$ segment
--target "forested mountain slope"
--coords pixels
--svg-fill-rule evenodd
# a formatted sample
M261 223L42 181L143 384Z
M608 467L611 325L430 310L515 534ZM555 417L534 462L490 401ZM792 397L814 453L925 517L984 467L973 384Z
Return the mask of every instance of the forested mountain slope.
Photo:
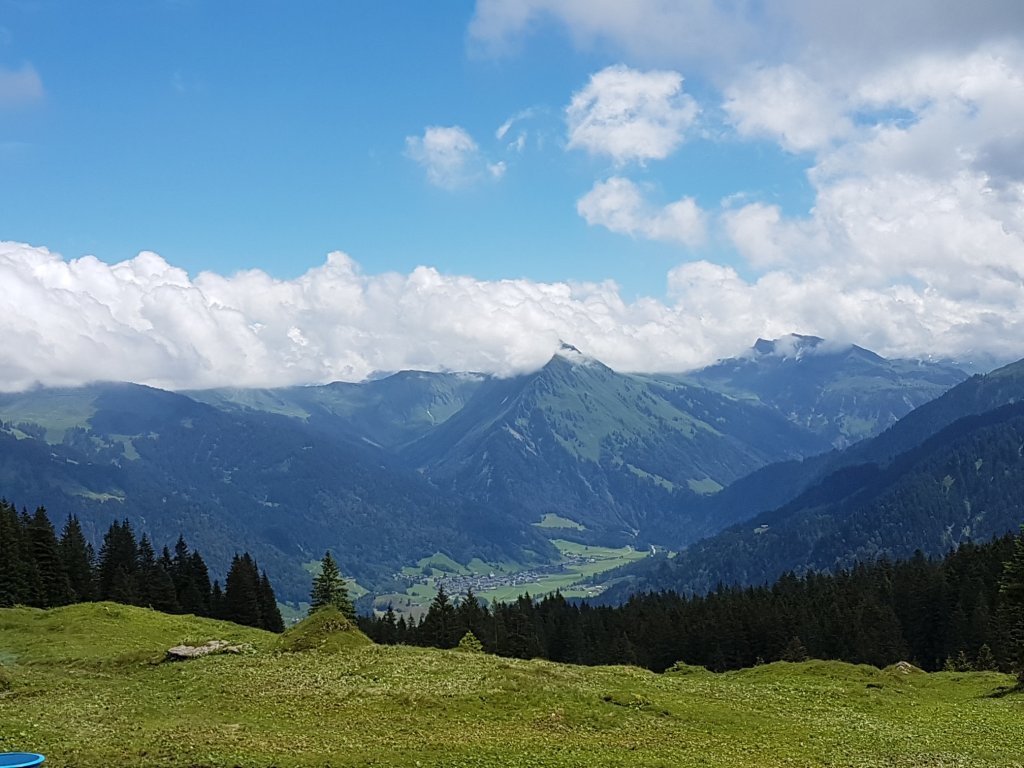
M879 557L907 557L919 548L927 554L940 554L965 540L983 541L1017 528L1024 520L1024 403L1015 403L953 422L915 447L896 456L885 465L870 463L842 466L786 504L693 545L673 559L643 565L643 572L621 583L616 594L620 598L637 589L670 589L703 592L719 584L757 584L772 580L787 570L832 569Z

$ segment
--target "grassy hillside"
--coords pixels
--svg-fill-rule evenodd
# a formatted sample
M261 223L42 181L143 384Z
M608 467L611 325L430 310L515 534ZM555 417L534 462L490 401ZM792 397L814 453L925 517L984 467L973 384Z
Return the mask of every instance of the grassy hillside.
M1024 749L1024 696L989 696L1012 680L999 674L908 674L828 662L770 665L718 676L693 667L660 676L631 667L584 668L450 651L342 643L334 653L276 651L277 637L227 624L103 603L54 610L0 609L0 749L43 751L52 766L582 766L1020 766ZM216 638L251 644L252 652L173 663L156 663L168 646Z

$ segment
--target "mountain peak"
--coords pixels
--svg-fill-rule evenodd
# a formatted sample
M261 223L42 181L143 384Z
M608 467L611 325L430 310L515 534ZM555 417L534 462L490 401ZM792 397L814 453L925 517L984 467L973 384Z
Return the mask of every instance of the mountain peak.
M561 340L559 346L552 359L559 358L575 365L589 366L600 363L596 359L584 354L575 346Z
M771 356L785 358L798 358L824 344L824 339L816 336L792 333L774 340L758 338L753 346L752 351L756 356Z

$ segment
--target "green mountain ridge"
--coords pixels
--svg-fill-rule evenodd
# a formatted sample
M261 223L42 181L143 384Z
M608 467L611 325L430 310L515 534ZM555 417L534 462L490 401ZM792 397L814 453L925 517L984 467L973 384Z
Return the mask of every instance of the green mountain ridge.
M783 478L772 494L779 499L788 483L790 495L784 503L695 544L672 560L626 568L619 586L604 599L623 599L635 590L706 591L718 583L758 584L773 579L787 571L829 570L880 557L907 557L917 549L936 556L966 540L984 540L1015 529L1024 522L1024 366L1023 360L982 376L975 376L913 412L879 436L843 451L806 462L806 467L791 465L782 473L768 467L723 493L735 497L741 490L750 493L765 477Z
M557 561L560 556L548 537L606 546L686 545L763 510L746 508L720 513L708 511L749 473L779 461L808 458L830 447L828 430L812 429L786 410L758 376L726 393L678 376L617 373L567 345L540 371L513 377L407 371L363 382L264 390L221 389L177 394L123 383L0 395L0 488L15 503L45 504L54 519L77 513L94 538L115 519L126 518L158 540L172 540L181 532L216 568L238 549L249 549L267 569L284 600L301 600L308 591L308 574L302 566L332 548L348 575L378 593L403 592L400 569L439 553L463 565L472 561L517 566ZM772 381L778 383L787 371L819 393L855 374L863 356L817 351L812 357L826 374L810 378L798 359L770 359ZM905 377L903 407L929 394L951 373L944 367L931 374ZM533 524L551 514L571 519L578 527L556 533ZM817 408L827 410L829 424L842 422L842 400L821 396ZM868 362L897 382L905 365L875 357ZM893 407L886 387L874 387L860 405L884 389L886 401L869 411L888 414Z

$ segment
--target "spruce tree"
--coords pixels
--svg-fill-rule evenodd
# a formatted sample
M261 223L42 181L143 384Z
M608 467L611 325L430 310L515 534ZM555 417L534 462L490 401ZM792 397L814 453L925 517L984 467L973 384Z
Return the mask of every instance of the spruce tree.
M1005 564L1001 584L1001 592L1009 618L1009 632L1018 673L1018 686L1024 688L1024 525L1020 534L1016 539L1012 556Z
M179 613L179 606L175 589L170 572L167 568L163 558L157 559L147 536L143 535L139 543L139 563L136 579L138 586L140 604L167 613Z
M38 603L39 607L52 607L65 605L71 602L72 598L71 590L61 557L55 532L44 507L39 506L36 510L27 527L27 532L31 547L31 553L39 572L41 590Z
M224 611L226 619L236 623L259 628L262 624L259 595L259 576L254 562L247 551L241 556L235 554L227 576L224 597Z
M215 580L211 589L209 608L209 616L218 619L225 619L225 601L223 592L219 580Z
M136 586L134 577L138 562L138 548L135 535L129 522L126 518L121 522L114 521L105 536L99 554L98 577L99 599L132 604L137 601Z
M457 646L457 650L465 652L476 653L483 653L484 649L481 642L472 631L467 631L460 640Z
M328 549L321 561L320 573L314 578L310 595L310 603L309 614L325 607L333 605L348 618L355 621L355 611L344 580L341 575L336 562Z
M0 561L3 565L0 569L0 607L7 607L26 602L26 562L29 558L29 554L23 546L23 533L21 523L15 507L4 500L0 502Z
M96 590L94 568L94 552L86 540L77 516L72 515L67 520L63 529L59 543L60 554L68 580L73 602L86 602L94 599Z
M198 551L193 551L189 557L189 565L191 589L188 593L193 602L189 607L192 612L204 616L210 615L211 586L208 569L204 560Z
M261 615L263 629L279 633L284 631L284 623L277 602L275 594L265 570L261 574L258 584L258 599Z
M461 636L456 618L456 611L442 585L441 585L426 614L421 625L419 634L425 644L439 648L451 648L455 646Z

